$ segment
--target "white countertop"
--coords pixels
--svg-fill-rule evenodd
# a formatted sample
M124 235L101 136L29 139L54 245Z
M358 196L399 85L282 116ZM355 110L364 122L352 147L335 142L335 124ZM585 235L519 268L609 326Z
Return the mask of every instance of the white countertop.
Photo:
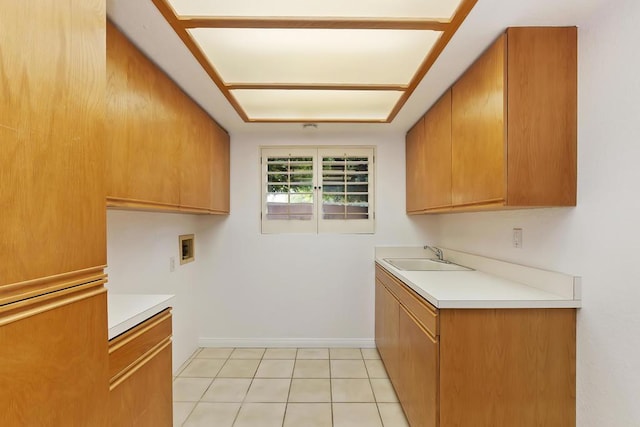
M174 295L163 295L153 294L149 295L133 294L114 294L108 293L107 299L108 309L108 338L110 340L159 313L163 310L172 306Z
M398 269L386 262L383 258L432 258L427 253L421 252L414 248L410 251L403 251L398 248L376 248L376 262L437 308L576 308L581 306L579 287L580 277L542 270L445 249L445 259L476 269L475 271L410 271ZM481 271L480 267L486 267L487 271Z

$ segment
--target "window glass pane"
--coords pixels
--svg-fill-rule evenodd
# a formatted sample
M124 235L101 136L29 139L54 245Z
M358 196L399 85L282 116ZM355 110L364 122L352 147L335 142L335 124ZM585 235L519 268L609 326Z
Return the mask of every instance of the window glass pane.
M346 181L350 183L359 182L364 182L364 183L368 182L368 173L362 173L354 174L356 173L351 173L346 175Z
M367 182L362 184L356 184L348 185L347 188L347 192L351 193L355 192L356 193L368 193L368 186Z
M345 189L345 185L339 185L331 184L333 185L328 185L324 184L323 191L326 195L326 193L344 193Z
M266 188L267 188L266 201L266 220L312 220L314 216L313 171L313 157L267 157Z
M270 184L267 186L269 194L274 193L289 193L289 187L288 183L284 183L280 184Z
M289 178L289 174L277 173L272 173L274 174L269 173L267 179L269 183L284 183L288 182Z
M351 205L366 206L367 206L368 202L368 195L348 195L347 198L347 204Z

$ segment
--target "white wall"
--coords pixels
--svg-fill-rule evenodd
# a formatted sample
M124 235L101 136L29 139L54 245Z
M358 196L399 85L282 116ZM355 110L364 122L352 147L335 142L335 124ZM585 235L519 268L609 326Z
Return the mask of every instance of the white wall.
M423 244L429 240L433 218L408 219L405 213L404 136L400 134L360 136L323 135L321 125L319 131L297 135L281 135L233 134L231 148L231 215L227 218L206 218L208 232L205 236L207 247L201 250L210 268L200 295L201 320L199 331L202 345L372 345L374 332L374 246L389 244ZM260 230L260 180L259 147L263 145L305 145L373 145L377 147L376 164L376 233L372 235L304 234L261 235Z
M577 405L578 426L640 426L640 356L640 270L638 266L640 227L638 216L640 212L640 167L640 61L636 44L640 38L640 3L636 0L622 0L614 3L615 7L605 8L579 27L579 83L578 204L576 208L493 213L452 214L439 216L440 234L439 243L444 246L583 276L583 306L578 316ZM516 226L524 228L524 247L515 250L511 245L511 229Z
M201 259L198 252L201 241L199 225L201 221L198 216L190 215L120 211L111 211L107 212L108 264L107 272L109 276L107 287L110 293L147 294L175 294L173 309L173 367L174 373L180 366L197 348L198 326L198 318L195 308L198 295L199 277L203 277L200 269L205 267L205 261ZM196 261L180 266L178 254L178 235L196 233ZM176 257L176 267L174 273L169 270L169 257Z

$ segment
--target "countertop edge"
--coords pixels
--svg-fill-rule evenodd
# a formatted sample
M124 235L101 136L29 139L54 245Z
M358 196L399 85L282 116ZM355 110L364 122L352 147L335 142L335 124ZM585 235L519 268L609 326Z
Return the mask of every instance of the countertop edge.
M462 299L456 300L440 300L436 298L427 291L402 275L402 273L381 258L376 257L375 262L435 307L439 309L500 309L545 308L581 308L581 300L577 299L532 300L466 300ZM520 283L516 284L526 286Z
M172 307L174 295L156 294L145 295L133 294L108 294L108 339L111 340L132 328L166 309Z

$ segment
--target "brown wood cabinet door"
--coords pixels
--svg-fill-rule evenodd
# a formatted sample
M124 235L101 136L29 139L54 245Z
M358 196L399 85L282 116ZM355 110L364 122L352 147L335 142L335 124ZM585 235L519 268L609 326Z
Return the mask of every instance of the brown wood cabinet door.
M107 426L108 373L107 344L107 311L106 292L102 283L98 282L52 293L18 302L0 306L0 423L4 426Z
M102 271L106 261L106 215L104 207L104 147L105 45L104 41L105 7L102 1L51 0L32 2L3 2L0 17L0 38L2 45L0 64L0 239L0 253L5 255L0 263L0 304L70 286Z
M212 187L211 210L215 213L229 213L230 209L230 137L226 132L215 123L211 123L212 131L213 135L211 148L212 150L212 162L211 166L212 176Z
M425 209L425 188L424 183L425 177L424 138L424 116L410 129L406 136L406 209L407 213L418 212Z
M399 378L398 374L399 370L399 346L398 327L400 304L380 281L376 281L376 306L375 319L376 341L377 347L390 378L396 388L399 389Z
M509 148L508 165L508 204L518 206L572 206L576 205L577 147L577 28L510 28L507 33L508 41L508 144Z
M191 120L188 126L189 136L182 141L180 173L181 178L180 187L180 207L189 209L209 211L212 200L212 152L213 136L208 125L208 116L196 107L191 106L192 113L197 120ZM186 104L184 109L189 111L190 105Z
M437 103L426 113L424 120L424 153L422 158L425 163L423 168L424 172L421 184L424 189L424 208L429 209L451 206L451 181L452 177L451 164L451 90L447 90Z
M575 426L575 393L576 309L467 309L441 310L441 328L440 413L442 426L484 427L507 426Z
M169 78L165 75L126 39L124 35L109 22L107 28L107 120L108 124L107 131L107 196L111 198L147 202L178 207L179 203L181 152L181 145L190 124L182 116L186 97Z
M452 205L478 204L504 201L506 194L506 81L505 62L506 36L503 35L480 57L452 87Z
M145 359L120 381L118 381L113 385L109 394L109 425L115 427L171 427L173 422L172 401L172 378L171 374L172 366L171 344L168 344L152 356Z
M400 388L398 388L398 396L411 427L436 427L438 423L439 406L438 388L439 352L437 340L424 330L403 307L400 307L399 316L399 335L400 353L399 364Z

